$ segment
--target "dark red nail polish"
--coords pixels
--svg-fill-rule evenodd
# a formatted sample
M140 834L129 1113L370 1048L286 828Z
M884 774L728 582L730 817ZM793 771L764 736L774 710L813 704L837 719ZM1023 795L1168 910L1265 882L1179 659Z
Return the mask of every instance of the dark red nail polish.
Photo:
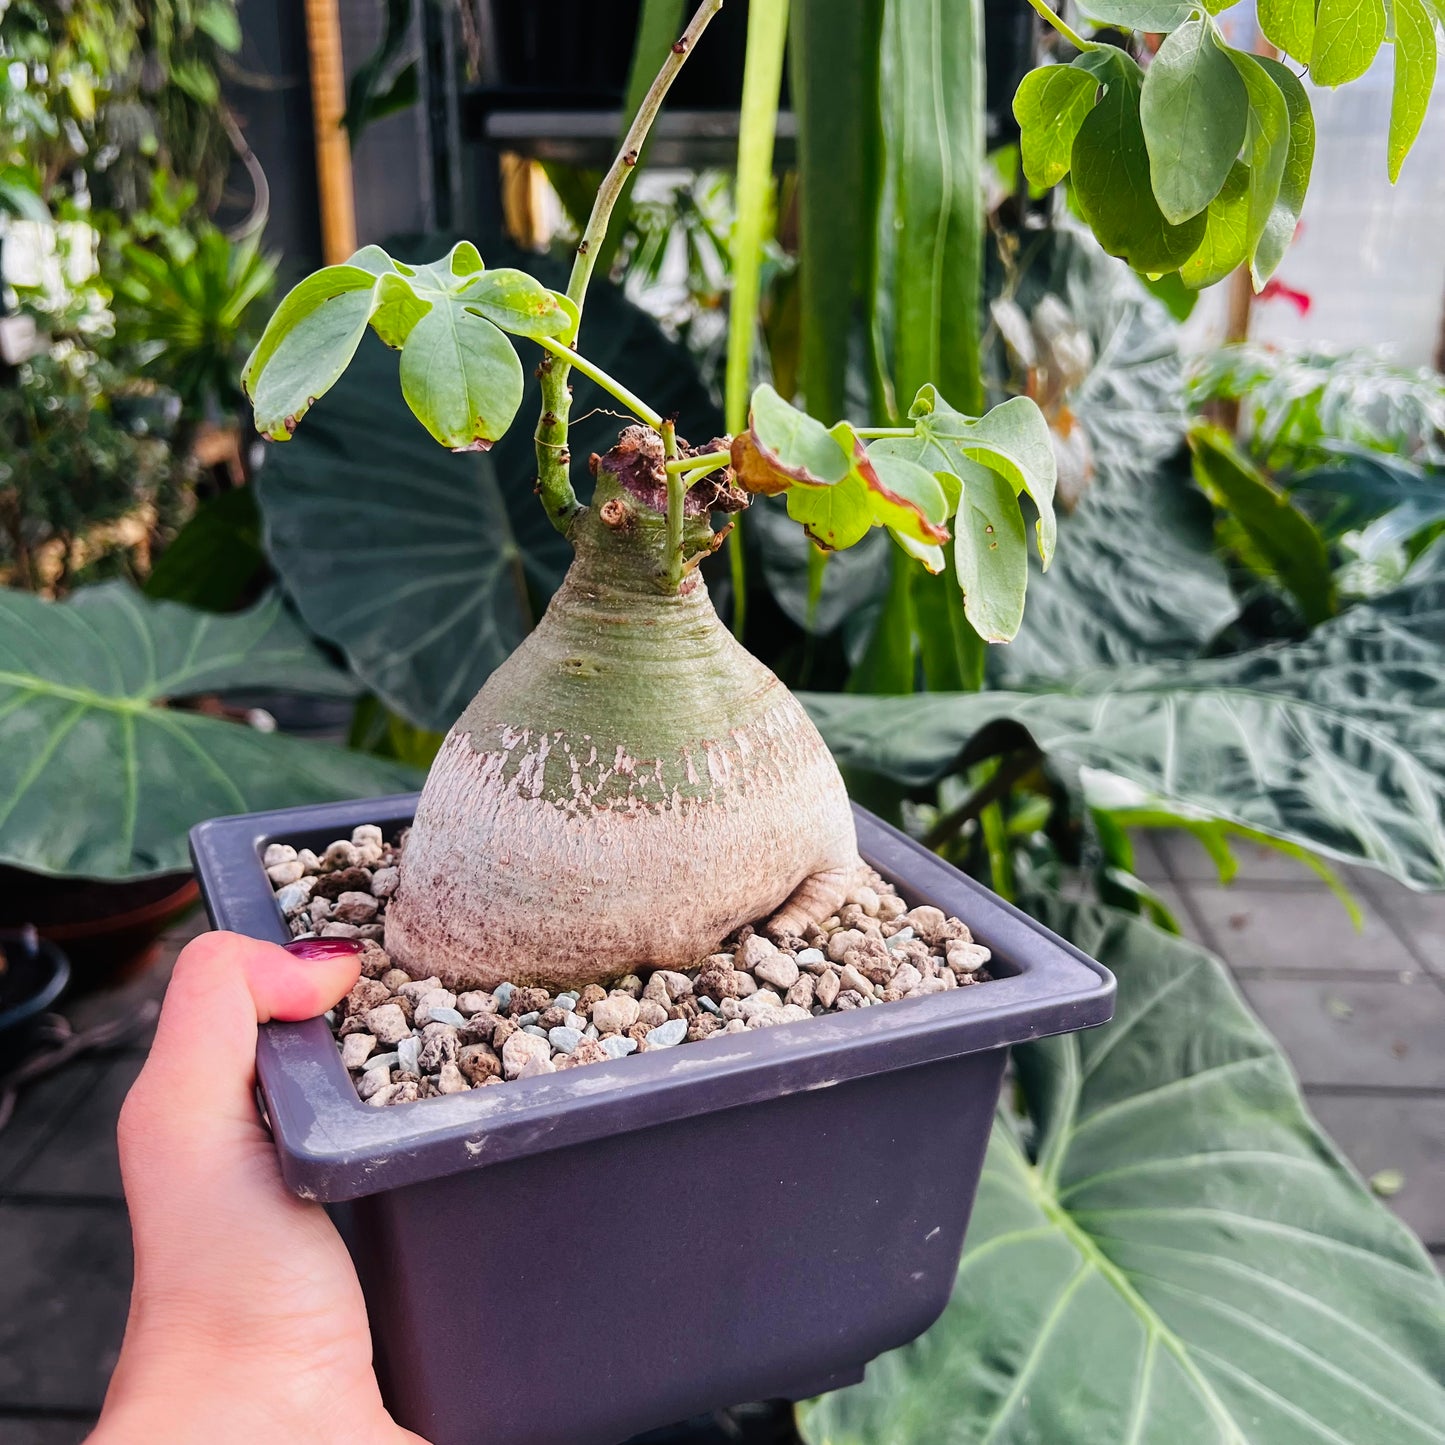
M357 954L362 951L363 945L361 941L347 938L327 938L297 940L282 946L297 959L317 960Z

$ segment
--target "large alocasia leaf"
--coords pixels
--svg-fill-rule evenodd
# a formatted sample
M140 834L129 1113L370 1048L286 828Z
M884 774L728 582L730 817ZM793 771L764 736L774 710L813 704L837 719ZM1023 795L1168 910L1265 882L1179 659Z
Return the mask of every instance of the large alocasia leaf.
M305 622L316 634L340 647L359 676L392 710L424 729L444 730L527 632L570 561L570 548L549 524L533 490L536 474L532 435L540 400L530 354L519 419L489 453L452 454L435 444L412 415L398 387L397 360L369 336L346 373L305 419L289 442L270 448L258 480L269 554ZM699 444L711 438L721 423L685 351L665 339L652 321L611 287L597 285L590 296L582 336L587 355L666 414L678 413L680 434ZM570 443L576 477L584 477L588 453L608 450L627 419L617 417L613 400L576 372ZM445 238L390 245L404 256L435 254L445 249ZM527 257L544 281L557 282L554 262ZM488 255L499 266L518 259L493 246Z
M1218 962L1196 946L1109 910L1054 901L1041 908L1041 918L1113 968L1120 985L1112 1025L1016 1050L1019 1085L1033 1126L1027 1135L1004 1117L995 1129L953 1298L941 1320L918 1341L871 1364L865 1383L822 1399L804 1413L803 1434L814 1445L1235 1445L1424 1445L1445 1438L1445 1290L1417 1242L1370 1194L1310 1119L1279 1048L1243 1006Z
M1186 426L1177 328L1124 264L1104 254L1090 236L1065 226L1037 243L1011 293L1022 324L1052 316L1056 334L1066 317L1071 333L1041 338L1040 350L1081 349L1083 377L1046 407L1056 428L1085 437L1085 484L1074 509L1060 516L1058 546L1048 573L1031 567L1026 624L1008 647L990 650L990 674L1002 681L1067 676L1089 667L1194 656L1238 613L1223 566L1213 551L1211 510L1190 483L1182 449ZM1063 370L1058 355L1036 358L1049 371Z
M170 700L255 687L344 697L356 693L355 681L329 664L272 595L245 613L221 617L168 602L149 602L121 583L84 589L68 602L50 603L26 594L0 591L0 861L47 872L118 878L186 869L186 830L208 817L361 795L384 794L415 785L417 773L380 759L164 705Z
M1445 885L1445 546L1439 543L1414 567L1405 584L1323 625L1301 642L1193 662L1093 671L1046 689L892 698L809 695L806 703L841 764L918 787L951 772L982 727L1008 719L1026 728L1040 748L1064 762L1112 771L1164 798L1342 859L1365 861L1423 887Z

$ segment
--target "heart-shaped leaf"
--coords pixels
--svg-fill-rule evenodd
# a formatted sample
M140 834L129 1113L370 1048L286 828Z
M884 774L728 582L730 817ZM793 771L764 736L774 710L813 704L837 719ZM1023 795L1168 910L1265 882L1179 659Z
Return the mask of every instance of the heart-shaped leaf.
M963 492L954 524L954 556L958 583L964 595L966 618L983 639L990 642L1011 642L1022 622L1029 567L1026 527L1012 488L1005 477L978 464L965 463Z
M1221 190L1243 145L1249 116L1249 99L1240 74L1217 42L1214 24L1206 18L1187 21L1167 36L1144 76L1140 100L1140 116L1150 161L1152 189L1161 211L1168 222L1179 224L1201 213Z
M1060 183L1070 169L1072 148L1079 128L1096 101L1098 77L1076 66L1048 65L1033 71L1022 80L1013 100L1013 113L1020 126L1022 159L1026 177L1033 186L1044 189Z
M1445 1392L1438 1367L1445 1289L1417 1241L1370 1194L1311 1120L1280 1049L1243 1005L1220 964L1198 946L1106 909L1050 899L1034 908L1040 918L1115 971L1119 998L1111 1025L1016 1049L1018 1086L1032 1126L1027 1135L1003 1115L995 1127L952 1299L942 1318L916 1342L870 1364L865 1383L823 1398L804 1412L803 1437L812 1445L932 1445L941 1439L1007 1445L1076 1442L1197 1442L1201 1445L1363 1444L1426 1445L1445 1436Z
M1309 58L1310 77L1316 85L1335 87L1357 79L1366 73L1384 41L1386 33L1386 12L1383 0L1319 0L1313 48Z
M333 746L274 734L166 704L199 695L257 688L346 696L357 693L356 681L330 664L272 596L243 613L222 616L167 602L150 602L122 583L85 588L68 601L54 604L19 592L0 591L0 861L40 871L120 878L187 869L187 830L208 817L398 791L415 785L418 775L409 769Z
M1316 24L1316 0L1258 0L1258 22L1263 35L1281 51L1306 63L1313 50Z

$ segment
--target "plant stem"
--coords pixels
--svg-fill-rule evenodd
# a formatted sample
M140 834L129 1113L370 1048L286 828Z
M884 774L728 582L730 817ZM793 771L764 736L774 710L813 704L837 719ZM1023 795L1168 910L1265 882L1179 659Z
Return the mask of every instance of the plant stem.
M746 425L753 348L758 319L759 279L772 182L772 159L788 19L788 0L750 6L739 134L736 185L736 212L731 241L733 272L725 379L725 418L729 432L735 434ZM741 639L745 621L746 583L742 525L738 526L729 541L729 560L734 592L733 631Z
M552 338L538 338L539 344L554 355L592 380L628 408L641 420L655 429L661 430L663 424L660 415L608 373L575 351Z
M715 451L707 453L700 453L685 457L675 457L665 464L667 472L690 472L695 469L712 470L730 463L732 454L728 451Z
M668 469L666 473L667 501L664 569L669 591L675 592L681 583L683 572L683 550L684 510L687 488L686 480L681 472ZM665 455L669 461L678 460L674 420L662 420L658 428L663 439Z
M1033 9L1051 26L1072 45L1082 52L1103 48L1099 43L1087 40L1080 36L1057 14L1051 9L1046 0L1027 0Z
M903 438L916 436L916 427L873 427L871 428L854 428L854 434L861 439Z
M650 86L626 134L618 154L600 186L574 260L566 293L581 313L587 287L614 208L668 89L708 23L721 7L723 0L703 0ZM570 365L576 365L650 424L658 425L656 414L613 384L586 370L574 351L548 346L555 356L544 357L541 372L542 411L535 437L539 493L548 517L559 531L566 532L579 507L569 476L568 423L571 397L568 379ZM576 333L566 339L575 346Z

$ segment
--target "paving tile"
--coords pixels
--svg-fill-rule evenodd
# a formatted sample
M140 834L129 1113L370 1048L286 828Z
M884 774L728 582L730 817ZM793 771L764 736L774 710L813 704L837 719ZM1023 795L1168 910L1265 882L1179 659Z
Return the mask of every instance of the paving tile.
M132 1266L128 1221L123 1210L109 1205L33 1206L11 1200L0 1205L0 1405L15 1411L57 1409L98 1410L118 1355L128 1304Z
M121 1105L144 1062L144 1055L129 1052L103 1064L97 1082L52 1129L47 1140L11 1182L8 1189L16 1195L35 1194L121 1199L122 1195L116 1140L116 1126Z
M8 1416L0 1413L0 1439L7 1445L82 1445L94 1426L94 1419L74 1419L40 1418L33 1416Z
M1427 1245L1445 1246L1445 1098L1392 1095L1312 1095L1307 1101L1317 1120L1367 1180L1382 1170L1398 1170L1405 1179L1400 1190L1385 1201Z
M1280 970L1326 969L1382 972L1394 975L1421 971L1419 963L1380 917L1370 899L1358 898L1365 919L1363 932L1357 932L1340 902L1325 889L1291 889L1253 885L1186 883L1179 885L1196 911L1210 945L1237 968Z
M1445 993L1421 972L1411 984L1391 979L1316 981L1304 978L1246 978L1239 983L1248 1001L1281 1043L1304 1085L1383 1086L1445 1089Z
M95 1086L103 1070L94 1060L81 1058L73 1061L53 1073L41 1077L23 1088L18 1097L13 1116L0 1134L0 1195L4 1192L88 1091Z
M1363 884L1374 900L1377 911L1400 931L1415 954L1429 967L1445 976L1445 893L1419 893L1377 872Z

